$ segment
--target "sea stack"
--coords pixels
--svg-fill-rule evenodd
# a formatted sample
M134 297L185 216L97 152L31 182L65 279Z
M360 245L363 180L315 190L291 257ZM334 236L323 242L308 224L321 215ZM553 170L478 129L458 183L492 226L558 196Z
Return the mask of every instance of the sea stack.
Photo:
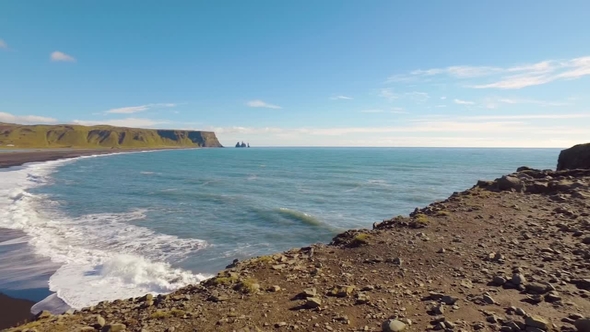
M239 142L236 143L235 147L238 148L247 148L245 147L249 148L250 147L249 143L246 143L242 141L241 143Z

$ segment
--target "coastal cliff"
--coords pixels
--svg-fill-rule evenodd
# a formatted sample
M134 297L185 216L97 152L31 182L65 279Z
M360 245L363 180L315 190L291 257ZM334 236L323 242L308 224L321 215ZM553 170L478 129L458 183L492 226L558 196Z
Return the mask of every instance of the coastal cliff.
M37 320L9 331L291 331L497 331L518 332L569 331L590 332L590 175L590 169L551 171L521 167L516 172L488 181L480 181L468 190L454 193L447 199L416 210L407 216L397 216L373 225L372 229L355 229L339 234L328 244L316 244L271 255L233 262L217 275L201 284L188 286L168 295L151 295L100 303L95 306L55 316L45 312L39 314Z
M23 148L122 148L152 148L175 147L222 147L214 132L177 130L165 130L130 128L108 126L104 125L94 126L68 125L23 125L0 123L0 147Z
M558 161L557 170L574 169L590 169L590 142L585 144L579 144L572 147L568 149L562 150L559 156Z

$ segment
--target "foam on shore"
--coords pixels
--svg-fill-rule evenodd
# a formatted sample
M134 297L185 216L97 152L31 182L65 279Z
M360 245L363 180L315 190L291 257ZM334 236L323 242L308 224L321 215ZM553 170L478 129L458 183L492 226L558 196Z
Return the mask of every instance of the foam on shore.
M101 301L139 296L148 293L167 293L189 284L204 280L205 276L170 266L207 245L205 241L194 239L183 239L175 236L158 233L148 228L132 225L126 222L144 218L148 211L138 210L121 213L109 213L93 214L72 218L52 207L55 203L47 195L33 194L30 189L50 183L55 168L76 159L96 157L86 156L73 159L52 161L22 166L0 172L0 227L24 231L29 246L35 254L49 259L60 266L49 279L49 290L56 292L56 296L75 309L93 305ZM36 306L36 310L43 309L43 302L53 302L48 299Z

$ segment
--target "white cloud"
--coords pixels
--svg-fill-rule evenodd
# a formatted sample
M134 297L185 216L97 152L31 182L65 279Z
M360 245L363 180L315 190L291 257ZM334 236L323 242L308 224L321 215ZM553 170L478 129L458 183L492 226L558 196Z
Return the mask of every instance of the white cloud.
M442 105L437 105L434 107L439 108L446 108L447 106L448 105L440 104Z
M342 95L339 95L337 96L332 97L329 99L334 100L351 100L354 98Z
M424 102L430 98L429 94L424 92L408 92L403 95L417 102Z
M474 102L470 101L463 100L459 99L454 99L454 103L461 105L471 105L475 104Z
M394 100L399 98L400 97L398 94L394 93L392 89L388 88L383 88L385 89L381 89L378 94L379 96L389 100Z
M135 106L131 106L111 109L104 112L107 114L130 114L142 112L153 108L164 107L174 107L178 104L172 103L156 103L154 104L150 104Z
M408 112L404 109L400 107L393 107L390 112L390 113L395 114L407 114Z
M585 134L586 130L582 128L553 127L541 126L533 126L520 120L527 119L525 116L516 116L512 119L506 117L490 118L494 121L479 121L487 119L483 117L465 118L460 118L444 121L435 121L425 120L415 121L408 125L404 126L367 127L310 128L287 128L265 127L261 128L251 127L215 127L209 128L219 134L232 134L236 133L248 135L274 134L291 135L294 137L305 135L324 136L337 136L357 134L387 134L410 133L443 133L456 135L458 133L485 133L495 135L499 133L512 134L532 133L539 134ZM536 118L530 115L529 119Z
M2 39L0 39L0 49L7 49L8 47L8 46L4 40Z
M489 83L484 83L472 85L469 87L480 89L519 89L531 86L546 84L555 81L576 79L590 75L590 56L582 57L564 60L547 60L530 64L524 64L505 67L479 66L454 66L442 68L436 68L424 70L415 70L405 74L398 74L390 77L387 81L391 82L425 80L429 80L436 77L444 77L461 80L472 79L483 79L488 78Z
M75 58L70 55L64 53L59 51L55 51L50 54L50 58L52 61L75 62L76 60Z
M485 76L501 71L501 68L488 67L484 66L480 67L468 66L450 66L452 67L434 69L424 70L416 70L409 73L414 76L433 76L442 74L446 74L453 77L460 78L469 78Z
M148 128L163 124L169 123L169 121L147 119L145 118L127 118L123 119L114 119L97 121L95 120L73 120L72 123L77 124L88 126L97 125L108 125L122 127L145 128L144 127Z
M445 100L448 98L445 96L440 97L441 100Z
M419 103L424 102L430 98L429 94L424 92L415 91L402 93L394 93L393 89L389 88L384 88L379 90L378 96L386 99L391 101L404 98L405 99L409 99Z
M277 109L281 109L281 107L277 105L267 103L261 100L251 100L246 103L247 106L257 108L264 108Z
M498 102L508 104L533 104L543 106L566 106L571 105L571 103L563 102L557 102L540 100L530 99L508 98L500 98L499 97Z
M359 112L364 113L382 113L385 111L381 109L364 109L366 110L362 110Z
M565 106L571 106L572 104L571 102L567 102L551 101L531 99L515 98L490 97L483 99L482 104L484 108L490 109L494 109L499 108L502 104L513 105L528 104L533 105L537 105L542 107Z
M556 114L520 114L500 115L492 113L485 115L466 117L450 117L446 115L421 117L391 126L359 126L311 128L307 127L291 128L265 127L213 127L209 129L215 131L220 139L228 144L235 144L235 141L248 141L255 146L372 146L479 147L567 147L587 140L587 130L582 121L575 120L590 118L590 112L586 113Z
M40 116L30 115L22 115L24 116L9 114L11 113L0 112L0 122L9 123L28 124L51 123L56 123L57 119L53 118Z
M110 114L129 114L136 113L148 110L150 108L146 105L141 105L143 106L136 106L126 107L111 109L105 112L105 113Z
M471 120L528 120L551 119L571 119L590 118L590 114L580 113L575 113L571 114L533 114L511 115L488 115L476 116L460 117L460 119Z

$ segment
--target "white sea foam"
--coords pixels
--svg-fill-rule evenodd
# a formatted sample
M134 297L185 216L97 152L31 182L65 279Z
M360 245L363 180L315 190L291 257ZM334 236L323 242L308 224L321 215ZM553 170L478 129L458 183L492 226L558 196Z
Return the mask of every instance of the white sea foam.
M0 227L21 230L26 233L29 244L35 253L48 258L61 266L50 278L49 287L61 299L70 306L77 309L95 304L103 300L111 300L138 296L148 293L166 293L191 283L196 283L203 280L205 276L181 269L173 268L170 264L184 259L190 254L206 246L204 241L196 239L184 239L174 236L157 233L150 229L126 223L130 221L145 218L147 210L138 210L121 213L90 214L75 218L69 217L57 209L47 208L51 202L47 196L30 193L29 189L48 183L56 166L69 162L65 159L0 171Z

